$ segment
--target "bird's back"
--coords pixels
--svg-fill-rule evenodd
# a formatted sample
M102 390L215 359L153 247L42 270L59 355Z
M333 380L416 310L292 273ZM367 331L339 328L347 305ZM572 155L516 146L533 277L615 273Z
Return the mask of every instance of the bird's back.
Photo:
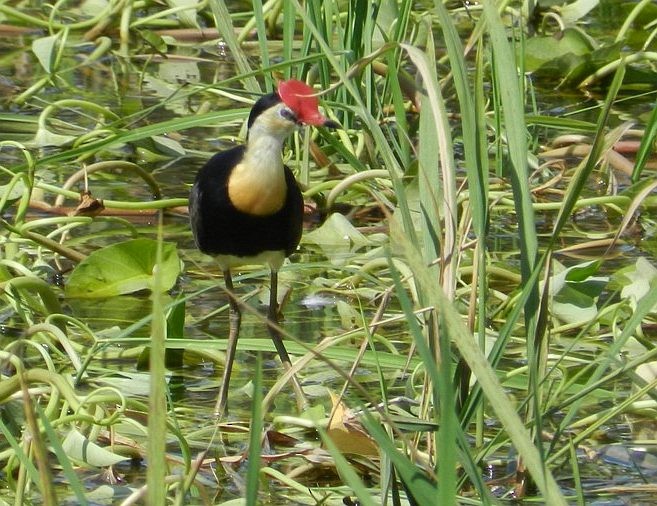
M238 210L231 204L228 194L228 180L232 168L242 160L246 146L239 146L215 155L199 170L190 194L190 221L195 240L199 249L208 255L228 255L238 257L246 257L244 263L248 263L248 257L255 257L269 251L281 251L288 257L297 247L301 238L303 214L303 198L297 182L288 167L284 167L287 194L283 207L275 213L267 216L252 215Z

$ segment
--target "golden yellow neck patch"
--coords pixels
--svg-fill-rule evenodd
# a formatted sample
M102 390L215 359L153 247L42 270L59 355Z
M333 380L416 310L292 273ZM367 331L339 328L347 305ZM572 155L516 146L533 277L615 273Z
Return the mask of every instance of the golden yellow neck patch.
M275 170L261 170L248 166L243 162L237 165L233 170L229 178L227 187L229 199L235 208L245 213L257 216L266 216L278 212L284 205L287 191L282 161L279 161L280 167Z

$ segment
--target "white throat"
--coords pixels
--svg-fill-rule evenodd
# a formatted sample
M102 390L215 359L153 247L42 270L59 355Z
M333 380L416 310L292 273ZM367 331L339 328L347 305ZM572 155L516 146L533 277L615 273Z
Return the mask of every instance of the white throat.
M270 183L275 183L278 178L284 180L282 153L283 145L285 138L278 138L269 134L257 135L261 132L250 132L246 151L242 162L245 166L256 168L258 179L263 179Z

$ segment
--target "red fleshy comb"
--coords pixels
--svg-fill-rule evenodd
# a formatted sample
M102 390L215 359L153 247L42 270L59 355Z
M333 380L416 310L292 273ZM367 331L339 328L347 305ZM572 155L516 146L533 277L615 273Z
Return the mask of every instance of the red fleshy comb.
M315 90L303 82L295 79L291 79L280 83L278 87L278 93L283 102L295 113L299 121L308 125L321 126L325 125L328 120L320 112L318 108L319 101L315 94Z

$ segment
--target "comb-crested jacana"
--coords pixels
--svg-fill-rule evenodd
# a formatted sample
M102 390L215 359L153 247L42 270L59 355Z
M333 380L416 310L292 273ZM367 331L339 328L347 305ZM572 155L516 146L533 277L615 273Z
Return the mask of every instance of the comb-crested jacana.
M313 89L301 81L289 80L280 83L277 92L263 96L254 104L248 119L247 143L214 155L199 171L191 191L189 209L191 226L197 246L202 252L215 257L223 273L226 288L229 294L229 331L225 367L216 408L217 414L221 416L226 410L228 389L241 321L241 311L233 290L231 269L242 265L265 264L271 268L271 280L268 316L271 338L285 368L291 368L291 361L277 327L278 308L277 299L277 274L285 258L295 251L301 238L304 205L301 191L291 170L282 162L283 143L299 124L337 128L338 124L324 117L318 109L318 101ZM297 380L292 378L300 408L306 402L303 392Z

